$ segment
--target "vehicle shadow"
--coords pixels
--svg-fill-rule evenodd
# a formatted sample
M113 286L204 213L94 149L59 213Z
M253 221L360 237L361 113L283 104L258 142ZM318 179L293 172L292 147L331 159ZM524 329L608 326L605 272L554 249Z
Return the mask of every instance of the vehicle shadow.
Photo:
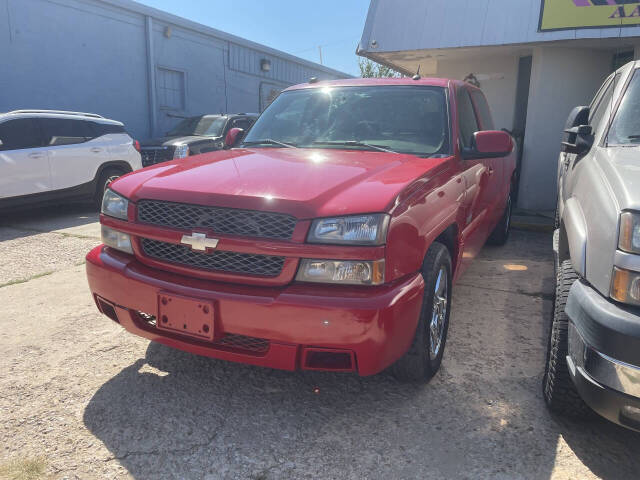
M0 211L0 240L11 240L49 232L62 230L82 236L94 236L98 230L84 228L99 221L99 211L92 203L76 203L72 204L51 205L6 211Z

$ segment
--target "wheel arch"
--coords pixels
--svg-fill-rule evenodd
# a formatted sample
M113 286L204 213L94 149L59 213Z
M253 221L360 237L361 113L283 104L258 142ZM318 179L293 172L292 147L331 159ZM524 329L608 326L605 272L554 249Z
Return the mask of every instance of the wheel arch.
M129 173L133 171L132 167L127 161L121 160L113 160L104 163L100 165L95 176L95 182L98 181L103 172L111 168L123 170L125 173Z
M441 233L439 233L429 245L424 254L424 258L425 258L432 244L436 242L443 244L448 249L451 259L452 271L452 275L455 275L458 263L457 261L460 247L459 229L457 223L449 224Z

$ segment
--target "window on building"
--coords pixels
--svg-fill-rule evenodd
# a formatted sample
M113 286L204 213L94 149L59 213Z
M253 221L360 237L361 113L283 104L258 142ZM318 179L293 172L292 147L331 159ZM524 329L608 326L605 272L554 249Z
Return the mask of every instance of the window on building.
M43 130L44 144L48 146L56 146L82 143L93 137L93 133L90 128L87 122L80 120L76 120L56 118L41 118L40 122Z
M474 133L479 130L472 102L468 92L465 88L459 88L457 95L458 121L460 133L459 134L463 147L471 147Z
M482 130L494 130L494 125L489 106L486 99L484 95L481 91L477 90L473 90L471 93L476 107L477 109L477 113L482 125Z
M2 145L0 145L0 151L36 148L42 146L41 134L35 119L29 118L25 118L6 121L0 124L0 141L2 141Z
M175 110L184 110L185 106L185 73L181 71L168 69L163 67L157 67L157 83L156 87L158 96L158 103L160 108Z

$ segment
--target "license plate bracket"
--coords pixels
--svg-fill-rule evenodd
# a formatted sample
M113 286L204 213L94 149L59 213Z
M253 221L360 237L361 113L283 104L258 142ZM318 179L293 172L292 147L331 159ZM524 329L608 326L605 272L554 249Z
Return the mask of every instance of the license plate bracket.
M186 297L165 292L158 293L158 315L156 324L159 329L203 340L208 340L212 341L214 338L214 305L212 301L208 301Z

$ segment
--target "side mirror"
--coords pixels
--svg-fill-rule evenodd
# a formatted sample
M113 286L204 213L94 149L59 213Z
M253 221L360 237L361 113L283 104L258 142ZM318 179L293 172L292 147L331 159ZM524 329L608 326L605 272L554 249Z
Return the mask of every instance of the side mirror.
M474 133L473 146L462 150L462 157L466 159L494 158L507 156L513 151L514 145L511 135L503 131L481 131Z
M231 128L227 133L225 139L225 147L230 148L234 147L241 139L244 133L244 129L238 128Z
M565 133L569 140L570 141L563 141L561 149L562 152L580 155L588 152L591 148L594 141L593 130L590 125L581 125L565 130Z
M561 151L565 153L582 154L590 150L593 143L593 134L592 127L588 125L590 113L589 106L578 106L571 111L566 122L562 143Z

